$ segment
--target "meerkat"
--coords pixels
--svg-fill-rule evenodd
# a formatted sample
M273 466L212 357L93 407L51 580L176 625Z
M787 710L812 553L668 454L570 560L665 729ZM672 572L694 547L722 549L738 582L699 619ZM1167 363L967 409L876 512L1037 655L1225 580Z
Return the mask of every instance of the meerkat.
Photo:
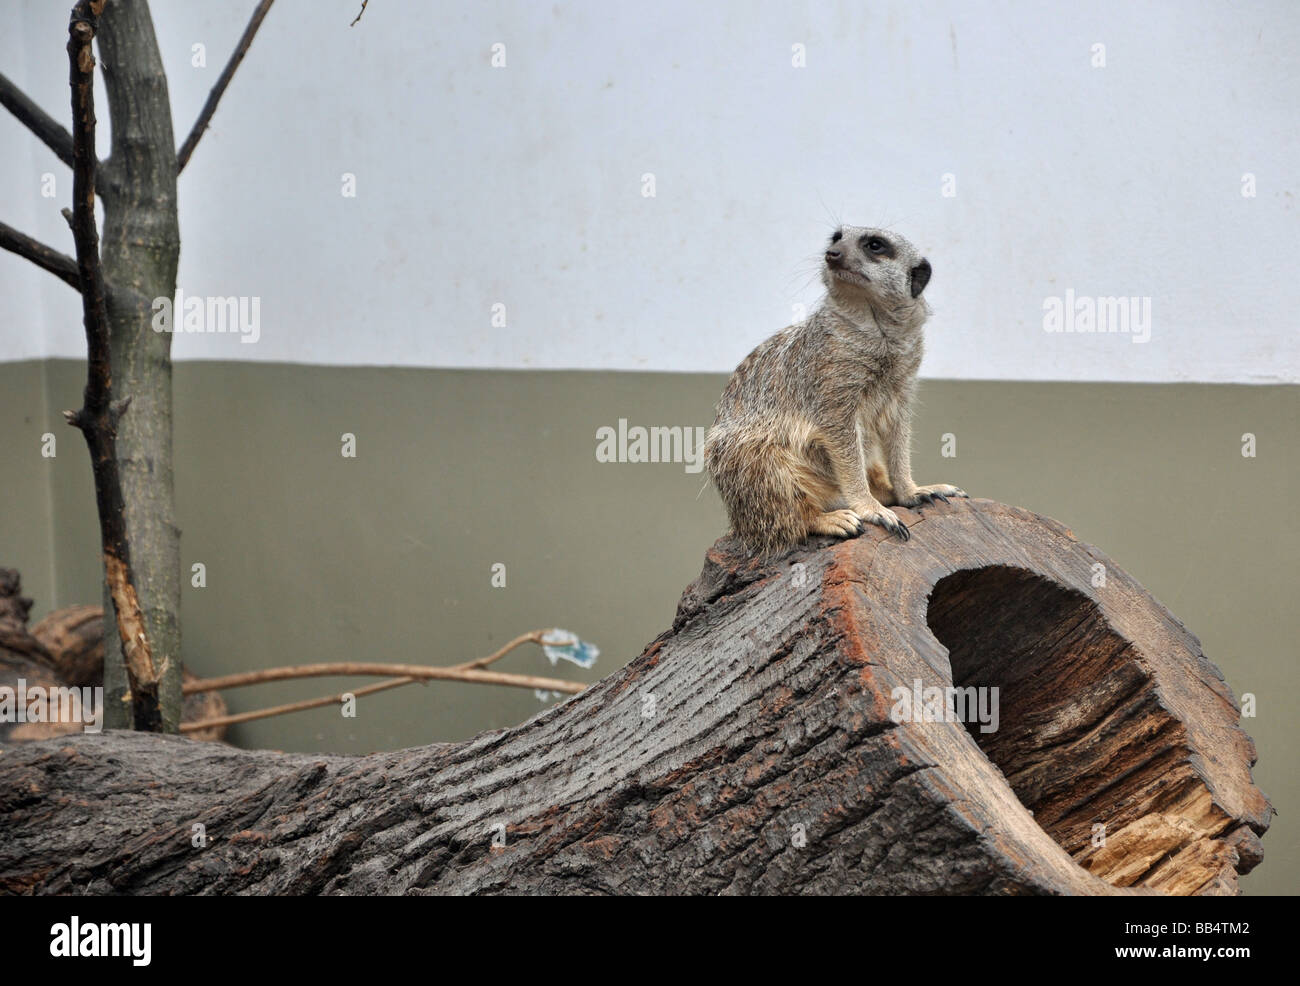
M722 395L704 448L708 471L725 504L734 531L752 552L766 558L785 551L811 535L857 536L871 523L906 541L911 534L890 506L909 507L968 494L952 484L915 485L910 472L910 425L917 374L923 354L922 326L930 310L922 294L932 275L931 264L902 236L879 229L843 226L831 235L820 274L827 292L823 303L807 320L780 331L757 347L734 371Z

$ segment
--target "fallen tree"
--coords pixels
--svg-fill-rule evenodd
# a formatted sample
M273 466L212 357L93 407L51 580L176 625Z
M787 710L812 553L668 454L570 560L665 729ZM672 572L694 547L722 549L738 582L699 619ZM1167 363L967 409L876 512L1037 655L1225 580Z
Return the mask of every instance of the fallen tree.
M751 562L725 537L709 551L701 576L685 590L672 625L624 668L520 726L453 743L357 757L244 751L174 736L113 731L0 748L0 891L12 893L750 893L1107 894L1135 889L1178 894L1233 894L1238 876L1258 863L1271 809L1250 778L1255 747L1240 729L1233 695L1192 634L1124 572L1053 520L978 499L900 512L914 536L903 544L874 528L851 542L818 541L765 567ZM968 698L968 721L945 714Z

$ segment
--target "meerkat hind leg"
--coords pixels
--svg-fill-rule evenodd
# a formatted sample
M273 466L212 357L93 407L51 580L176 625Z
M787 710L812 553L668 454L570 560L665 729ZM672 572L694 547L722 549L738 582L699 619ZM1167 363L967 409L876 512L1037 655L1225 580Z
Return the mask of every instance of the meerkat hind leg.
M873 459L867 467L867 477L871 494L884 506L891 506L898 502L895 492L884 464L878 459Z
M864 532L867 524L874 524L905 541L911 536L905 524L891 511L875 499L869 489L863 488L856 499L849 497L848 492L842 489L831 473L834 468L833 453L819 447L816 462L826 470L800 470L800 480L805 489L815 488L818 495L814 497L814 502L820 501L822 511L809 523L810 533L838 534L845 537L856 536ZM855 523L850 522L849 517L855 518Z
M861 454L861 446L851 452L828 444L826 448L827 459L836 476L836 507L845 506L865 524L874 524L903 540L908 540L911 534L901 520L875 497L872 491L861 459L855 456Z
M853 537L862 533L864 529L864 523L857 513L848 508L820 513L809 522L809 534L821 534L844 537Z
M835 482L829 460L823 447L815 441L804 448L803 457L794 470L794 480L812 509L807 519L808 535L828 535L847 538L861 534L865 528L860 515L847 506L845 498Z
M891 511L885 508L867 513L848 508L821 513L812 519L808 530L812 534L826 534L844 537L854 537L864 533L868 524L879 526L904 541L910 539L910 532L905 524Z

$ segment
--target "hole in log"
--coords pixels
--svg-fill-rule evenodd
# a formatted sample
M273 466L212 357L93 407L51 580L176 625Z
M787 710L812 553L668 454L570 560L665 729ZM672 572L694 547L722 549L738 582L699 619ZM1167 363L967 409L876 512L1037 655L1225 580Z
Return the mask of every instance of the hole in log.
M1184 726L1161 704L1151 677L1137 661L1130 643L1112 629L1089 597L1024 569L997 566L960 571L939 581L931 592L927 618L932 633L948 650L955 687L998 687L998 729L981 733L978 722L967 722L967 729L1041 827L1081 865L1115 886L1145 886L1171 893L1205 892L1227 867L1234 886L1236 855L1219 838L1233 821L1217 807L1193 766Z

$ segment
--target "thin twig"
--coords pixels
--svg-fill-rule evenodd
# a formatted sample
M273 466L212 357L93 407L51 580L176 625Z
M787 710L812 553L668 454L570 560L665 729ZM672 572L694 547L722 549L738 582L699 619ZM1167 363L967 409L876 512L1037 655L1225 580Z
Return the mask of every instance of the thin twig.
M320 697L253 711L217 717L181 724L180 730L183 734L301 711L332 704L340 704L348 694L358 698L370 694L412 683L418 679L408 677L399 677L339 694Z
M361 8L356 17L349 26L355 26L359 21L364 13L369 0L362 0Z
M511 651L525 643L540 643L549 630L534 630L513 639L491 655L453 666L458 669L466 670L486 667L503 657Z
M247 712L212 718L181 724L180 731L187 733L290 713L342 702L346 696L359 697L431 679L455 680L525 687L575 694L586 689L579 683L529 676L499 674L479 675L473 673L500 659L524 643L542 643L549 630L534 630L514 638L492 654L446 668L430 668L419 666L368 664L309 665L269 669L210 679L197 679L183 684L184 695L293 678L334 674L392 674L395 667L405 670L420 670L420 675L406 674L350 691Z
M53 274L75 289L80 290L81 283L76 260L69 256L59 252L5 224L0 221L0 247L27 259L42 269Z
M66 164L71 167L73 163L73 138L69 131L51 117L4 75L0 72L0 104L6 108Z
M262 22L272 5L273 0L261 0L253 14L234 51L210 93L193 127L177 153L177 174L184 169L201 137L206 130L221 98L250 46Z
M191 732L301 711L326 705L341 703L346 695L358 697L419 682L424 679L408 676L401 676L351 691L277 706L269 708L182 724L181 732ZM500 659L517 647L529 642L540 643L548 630L536 630L516 637L493 654L451 667L451 671L480 669ZM185 695L203 690L192 686L202 682L192 682L185 686Z
M354 670L343 672L324 672L310 669L345 665L312 665L286 666L246 672L221 678L195 679L183 684L183 694L187 695L231 687L240 687L264 682L337 673L342 674L392 674L392 664L360 663L349 663L345 666ZM453 672L468 671L481 669L497 661L524 643L540 643L550 630L541 629L528 632L513 639L492 654L463 663L431 670ZM404 675L404 684L438 676L422 675L416 677ZM427 671L431 669L426 665L409 666Z
M88 351L87 381L81 410L64 412L68 422L82 431L87 443L92 466L106 580L114 606L130 687L134 725L139 730L161 731L162 723L157 674L132 568L125 519L125 508L115 448L117 423L130 400L113 401L110 356L110 329L95 213L96 156L93 87L95 61L92 45L105 0L80 0L71 11L67 47L73 123L73 208L70 222L74 237Z
M441 667L401 664L352 662L336 662L265 669L187 682L183 687L183 694L188 694L246 686L275 681L324 676L380 675L409 677L415 679L448 680L572 693L577 693L585 689L586 685L560 679L456 667Z

